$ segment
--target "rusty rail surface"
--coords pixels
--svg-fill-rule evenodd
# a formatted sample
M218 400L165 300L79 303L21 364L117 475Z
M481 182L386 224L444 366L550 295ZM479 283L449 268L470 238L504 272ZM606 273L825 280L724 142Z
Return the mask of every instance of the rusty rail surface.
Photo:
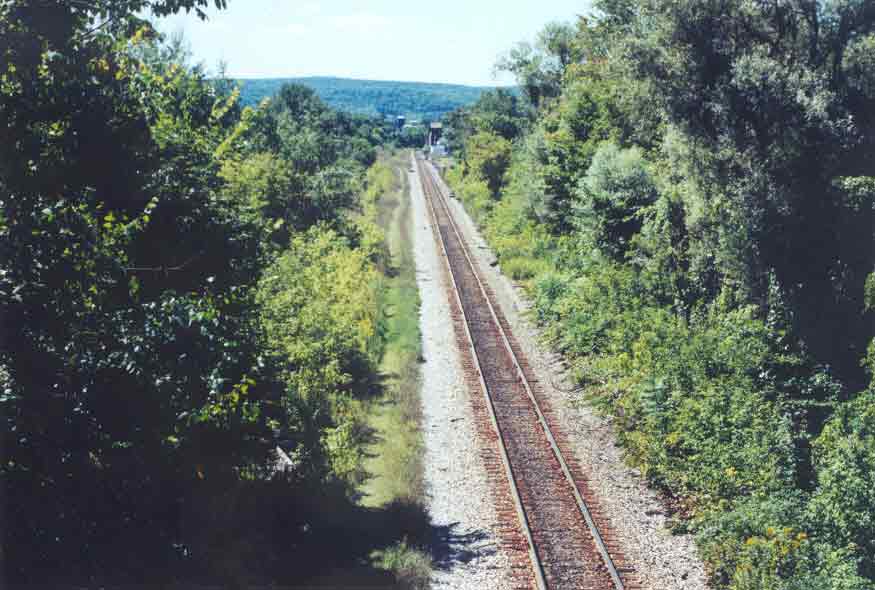
M540 589L585 588L595 590L632 590L638 587L613 536L610 525L599 510L588 489L586 473L565 449L569 446L561 433L548 400L544 398L535 376L498 305L492 291L480 277L479 268L452 216L443 187L430 163L418 158L417 165L435 236L448 269L448 288L467 380L484 394L480 403L475 403L479 429L497 446L498 461L486 462L494 480L505 478L510 501L498 506L501 519L514 520L518 534L506 532L508 548L528 556L527 564L519 557L512 559L516 581Z

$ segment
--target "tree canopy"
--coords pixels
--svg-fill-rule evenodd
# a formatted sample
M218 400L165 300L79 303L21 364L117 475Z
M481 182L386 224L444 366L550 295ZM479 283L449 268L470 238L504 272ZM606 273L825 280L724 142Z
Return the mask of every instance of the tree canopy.
M180 579L231 582L285 579L308 560L297 541L311 517L298 506L306 495L343 485L355 440L336 434L353 430L348 405L369 393L375 369L379 241L360 201L367 169L384 139L378 125L330 110L309 89L288 85L262 107L243 107L233 83L207 79L202 69L187 62L181 44L161 39L140 15L204 10L207 0L65 2L18 0L0 5L0 250L3 262L0 272L0 414L3 424L0 484L3 490L2 568L9 583L162 583ZM276 447L292 460L284 469L277 469ZM285 316L299 308L302 318Z

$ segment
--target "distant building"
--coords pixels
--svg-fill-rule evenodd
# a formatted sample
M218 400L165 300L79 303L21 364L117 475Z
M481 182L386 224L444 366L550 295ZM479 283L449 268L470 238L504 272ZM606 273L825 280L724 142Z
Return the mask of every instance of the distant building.
M433 122L430 126L428 137L428 145L432 146L436 145L441 138L442 134L442 123L438 122Z
M434 156L447 156L449 153L449 149L445 138L441 138L434 144L429 147L429 153Z

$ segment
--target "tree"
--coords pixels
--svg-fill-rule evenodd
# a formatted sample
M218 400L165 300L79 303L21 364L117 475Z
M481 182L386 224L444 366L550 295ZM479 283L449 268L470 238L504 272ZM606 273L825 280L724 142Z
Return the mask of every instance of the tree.
M550 23L539 32L535 45L525 42L519 43L498 61L495 67L497 71L506 71L513 74L529 102L535 108L541 108L560 94L562 77L565 67L578 60L579 56L574 44L575 31L572 26L562 23Z
M864 383L856 361L868 340L861 302L864 279L875 263L872 208L858 206L860 195L847 187L875 174L872 70L863 66L875 27L875 8L868 2L820 2L801 0L774 5L752 5L741 0L732 2L657 2L640 5L637 11L612 15L615 19L634 18L648 34L624 38L619 52L627 56L630 77L643 80L678 133L674 143L691 157L687 177L699 187L690 207L704 214L691 219L693 233L710 242L698 251L721 265L721 273L738 288L739 295L766 307L768 276L773 270L799 318L796 327L819 359L836 367L855 389ZM701 257L692 264L706 268L709 263Z
M0 280L2 393L3 451L0 479L4 492L3 560L7 576L16 582L89 580L147 576L153 568L170 578L199 542L181 531L181 514L198 512L207 500L239 483L242 473L265 475L282 391L270 368L259 362L258 329L251 292L263 263L261 235L241 203L223 198L220 166L248 129L251 113L236 108L236 95L218 96L199 70L165 60L166 52L145 47L153 33L132 11L151 7L158 12L205 6L207 2L12 2L0 7L0 39L4 42L0 115L9 140L0 142L0 250L5 265ZM143 554L134 557L129 548L133 538Z
M568 234L573 231L573 205L575 188L589 169L593 156L601 142L608 140L623 141L628 134L625 114L621 111L617 95L625 91L629 86L605 77L604 67L595 64L584 68L570 68L565 77L566 81L561 96L543 111L534 132L541 136L542 142L536 156L540 164L539 173L543 180L548 198L545 218L552 233L556 235Z
M427 133L425 127L420 125L410 125L404 127L399 134L399 144L403 147L408 147L419 148L425 145Z
M605 142L598 149L592 159L592 163L577 190L575 225L603 254L618 261L623 259L633 237L641 230L643 209L653 203L657 197L656 186L648 171L640 149L636 148L622 149L612 142Z
M500 88L493 91L484 92L476 103L470 107L469 112L473 128L479 131L495 134L511 142L521 135L527 122L527 114L523 108L518 97L514 93Z
M484 132L479 132L469 138L466 151L467 158L466 163L473 172L486 182L493 197L497 199L504 175L510 163L511 147L510 142L499 136Z

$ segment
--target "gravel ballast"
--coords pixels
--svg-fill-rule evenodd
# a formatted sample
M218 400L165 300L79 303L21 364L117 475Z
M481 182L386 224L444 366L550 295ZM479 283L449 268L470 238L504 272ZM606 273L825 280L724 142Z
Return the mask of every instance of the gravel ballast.
M418 174L409 172L411 194L416 274L421 302L420 325L424 361L421 366L421 392L423 437L425 449L424 465L426 489L426 506L435 531L436 562L431 581L432 588L485 589L502 589L510 587L508 558L500 548L495 531L499 524L491 499L493 493L480 457L475 423L457 348L441 265Z
M644 588L655 590L703 590L707 588L705 571L690 535L676 535L668 532L666 510L655 493L637 473L625 465L610 422L580 401L580 395L572 393L574 388L565 375L559 358L540 343L537 329L524 314L529 306L522 291L500 272L500 267L490 265L496 259L459 201L451 199L452 212L479 264L483 277L489 284L552 405L580 463L589 469L591 486L605 514L610 520L627 560L636 570L638 580ZM428 454L426 466L432 457Z

